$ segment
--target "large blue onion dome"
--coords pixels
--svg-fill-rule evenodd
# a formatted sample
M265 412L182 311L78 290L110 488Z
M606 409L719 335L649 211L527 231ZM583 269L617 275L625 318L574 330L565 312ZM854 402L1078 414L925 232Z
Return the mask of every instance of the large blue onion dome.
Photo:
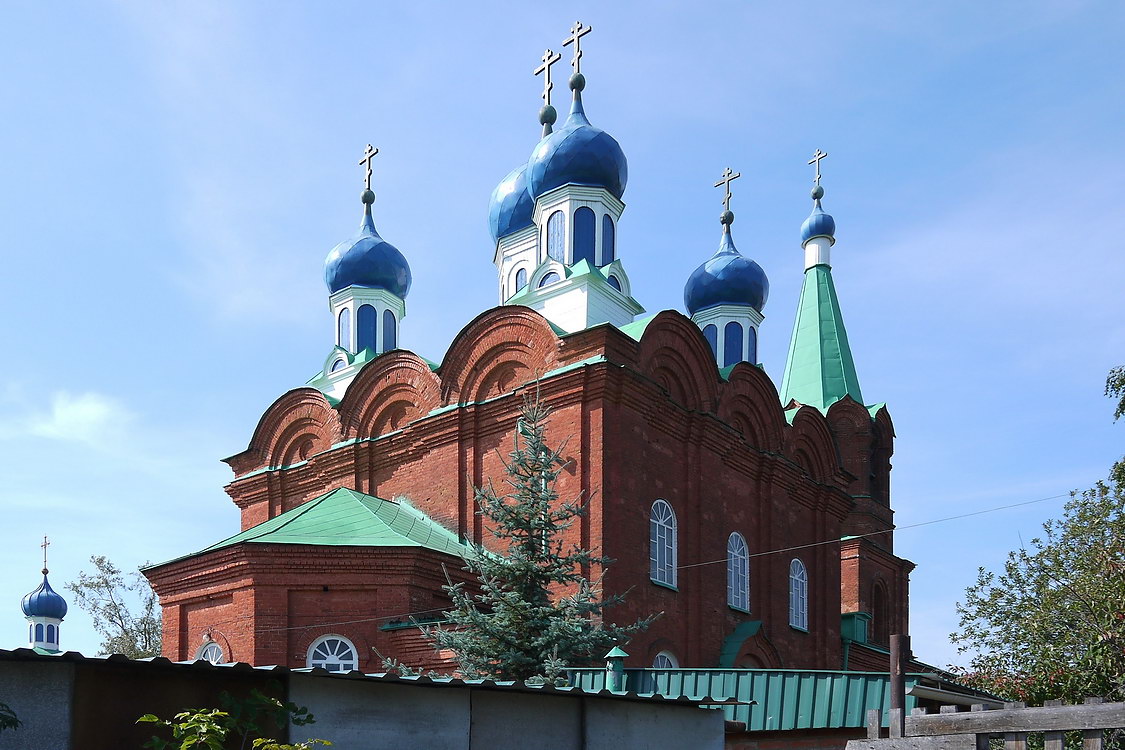
M61 619L65 617L68 607L64 599L51 587L47 578L47 571L43 569L43 581L41 585L22 599L21 606L24 615L30 617L43 617Z
M331 294L351 286L385 289L401 298L407 297L411 282L411 271L405 258L399 250L381 238L374 225L371 210L375 197L373 191L365 190L362 197L365 208L360 230L355 236L339 244L330 251L325 262L325 280Z
M522 164L507 175L497 186L492 193L489 205L489 228L494 242L516 231L533 225L534 200L527 190L526 172L528 164Z
M802 225L801 230L801 244L803 245L812 238L821 236L826 237L830 240L830 244L834 244L835 223L833 217L822 210L821 199L824 193L823 188L818 185L812 190L812 196L814 200L814 206L812 212Z
M754 261L743 256L734 245L730 229L734 214L728 211L723 214L724 229L720 246L716 253L691 274L684 288L684 302L690 316L701 310L723 304L748 305L761 312L768 298L769 284L764 270Z
M566 184L574 184L603 187L620 200L626 186L628 174L627 160L619 144L612 136L591 125L584 112L581 97L584 80L580 73L572 77L573 101L569 115L562 127L543 139L532 153L527 166L528 189L532 197L536 198L553 189Z

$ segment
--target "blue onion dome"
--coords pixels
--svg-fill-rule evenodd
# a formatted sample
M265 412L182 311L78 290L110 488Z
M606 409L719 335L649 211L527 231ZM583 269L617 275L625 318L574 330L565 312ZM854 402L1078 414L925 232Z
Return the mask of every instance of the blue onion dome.
M365 206L363 220L358 233L331 250L325 261L325 280L331 294L351 286L385 289L401 298L407 297L411 282L411 271L405 258L399 250L381 238L374 225L371 210L375 197L373 191L365 190L361 198Z
M812 238L822 236L826 237L834 244L835 223L833 217L822 210L821 199L824 193L823 188L818 185L812 190L812 197L814 201L814 207L812 212L802 225L801 230L801 240L802 246Z
M626 186L628 174L627 160L619 144L612 136L591 125L584 112L581 95L585 79L580 73L571 78L573 97L571 110L563 126L543 139L532 153L527 166L528 190L533 198L566 184L586 185L604 188L620 200Z
M711 258L701 265L690 275L684 290L685 307L690 315L707 308L725 304L751 306L760 313L768 299L769 285L765 272L756 262L743 256L734 245L730 225L733 221L733 213L727 210L722 217L724 229L719 249Z
M47 569L43 569L43 581L41 585L22 599L21 606L24 615L30 617L44 617L61 619L65 617L68 607L64 599L51 587L47 578Z
M494 242L516 231L533 225L534 200L527 190L526 171L528 165L522 164L507 175L492 192L489 205L489 228Z

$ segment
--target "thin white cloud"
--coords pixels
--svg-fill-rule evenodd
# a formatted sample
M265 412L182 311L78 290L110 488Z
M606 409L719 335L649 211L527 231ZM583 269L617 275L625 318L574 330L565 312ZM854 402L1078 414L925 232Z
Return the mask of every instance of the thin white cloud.
M26 403L13 404L12 414L0 415L0 440L35 438L77 443L98 449L106 449L119 444L127 437L135 416L125 405L112 397L94 392L72 393L65 390L51 394L47 408L38 408Z

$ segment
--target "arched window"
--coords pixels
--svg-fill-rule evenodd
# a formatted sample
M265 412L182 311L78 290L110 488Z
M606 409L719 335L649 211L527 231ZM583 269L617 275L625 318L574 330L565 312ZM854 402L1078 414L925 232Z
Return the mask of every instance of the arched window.
M615 227L613 219L610 215L604 214L602 224L602 261L601 265L609 264L615 260Z
M872 610L871 637L876 644L885 645L889 644L890 624L886 590L882 583L877 581L874 585L872 595Z
M673 509L665 500L659 499L652 504L650 516L650 578L655 582L671 586L677 586L677 523Z
M548 217L547 228L547 252L549 257L561 262L565 262L565 220L563 211L556 211Z
M743 356L743 330L741 324L734 321L727 323L724 329L724 366L730 366L742 360Z
M557 272L552 271L544 275L540 281L538 287L542 288L560 281L561 277Z
M727 550L727 603L731 607L745 611L750 611L749 588L749 559L747 543L741 533L735 532L728 537Z
M357 652L353 644L347 639L338 635L329 635L318 638L308 649L307 667L319 667L331 672L344 672L354 670L358 668Z
M748 331L748 342L747 361L753 364L757 364L757 356L756 352L757 348L757 330L752 327Z
M346 366L346 362L343 358L335 360L331 367L330 372L334 372L338 371L342 369Z
M46 643L56 643L56 627L52 624L48 624L46 628Z
M225 663L224 653L221 646L217 643L213 641L207 641L196 651L195 659L209 662L216 665Z
M710 346L714 355L717 357L718 353L717 349L718 345L717 334L717 327L713 324L708 324L703 329L703 335Z
M582 260L587 260L591 265L595 264L595 249L596 217L592 209L582 206L575 211L573 219L574 244L573 263L577 263Z
M521 268L516 272L515 281L515 291L517 292L522 289L527 285L527 271L525 268Z
M376 328L378 316L376 309L372 305L364 304L357 309L357 352L366 349L376 350Z
M397 348L397 322L395 314L392 310L388 309L383 311L383 351L389 351Z
M789 576L790 589L789 604L789 623L792 627L804 630L808 630L808 580L806 568L801 560L796 558L791 561Z
M41 623L37 623L35 626L35 635L34 640L37 642L41 642L45 640L44 635L44 625Z
M338 319L338 330L337 345L345 349L350 350L350 334L351 330L350 325L350 311L347 307L340 311Z
M610 274L607 278L608 284L616 290L620 292L622 289L620 282L615 275Z
M653 669L675 669L679 668L678 661L672 652L664 650L657 654L653 662Z

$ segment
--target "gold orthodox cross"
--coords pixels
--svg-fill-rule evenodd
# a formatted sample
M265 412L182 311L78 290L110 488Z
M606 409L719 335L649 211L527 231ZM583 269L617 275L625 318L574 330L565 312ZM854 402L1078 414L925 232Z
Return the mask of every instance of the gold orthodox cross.
M592 26L584 26L580 21L576 21L574 25L570 30L571 36L564 41L564 46L574 45L574 54L571 63L575 74L580 74L580 62L582 55L580 48L580 41L581 37L591 32Z
M723 200L724 210L730 211L730 202L731 196L730 183L741 176L740 173L734 173L728 165L725 169L720 180L715 183L715 187L725 186L725 196Z
M379 150L375 148L369 143L366 147L363 157L359 160L358 164L366 167L365 185L367 190L371 189L372 168L371 163L374 156L378 154Z
M541 59L542 64L534 70L534 75L538 76L541 72L545 74L544 83L544 89L542 95L544 106L550 106L550 97L553 86L551 78L551 66L561 59L561 55L547 48Z
M828 154L817 148L812 158L808 162L809 165L815 165L816 170L814 184L818 187L821 179L820 164L820 160L826 157Z

